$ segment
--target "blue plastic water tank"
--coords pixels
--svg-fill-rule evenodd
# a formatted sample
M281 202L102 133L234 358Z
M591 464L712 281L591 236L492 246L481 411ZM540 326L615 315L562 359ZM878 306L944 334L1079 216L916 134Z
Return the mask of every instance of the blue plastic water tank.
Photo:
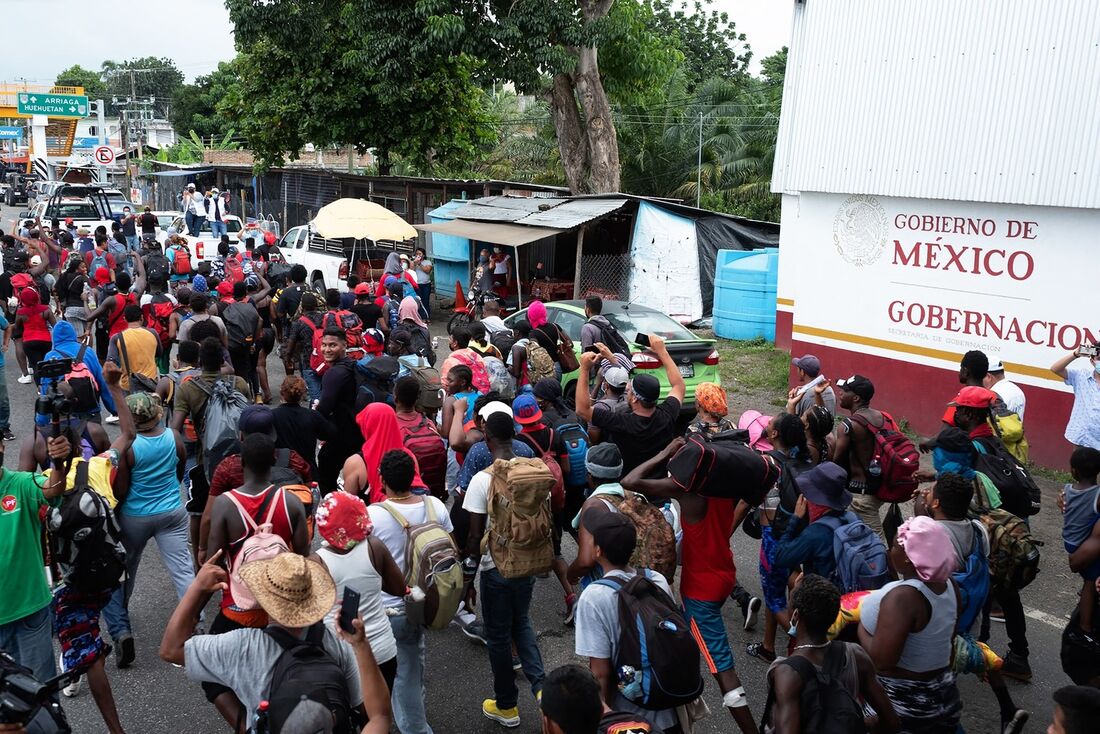
M770 341L775 341L778 258L778 248L766 248L752 251L719 250L714 281L713 328L716 335L723 338L742 340L763 337Z

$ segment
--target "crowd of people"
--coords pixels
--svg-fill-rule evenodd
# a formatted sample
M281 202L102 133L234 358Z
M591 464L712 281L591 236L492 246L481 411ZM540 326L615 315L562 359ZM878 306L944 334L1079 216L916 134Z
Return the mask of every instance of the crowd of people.
M943 430L917 446L876 402L874 381L860 374L830 382L814 354L792 361L798 383L779 414L729 416L726 391L714 382L688 386L660 336L649 336L660 370L636 370L626 340L604 315L600 297L588 297L579 353L537 300L509 324L490 300L480 321L453 329L446 352L429 333L431 266L424 253L389 256L382 280L316 294L271 241L247 239L239 251L223 236L216 256L199 265L182 236L133 238L123 224L111 235L30 222L3 239L4 348L14 338L23 381L37 387L35 429L19 438L7 423L7 386L0 382L0 428L6 441L19 440L18 467L0 472L0 554L9 569L0 582L0 651L43 682L66 672L64 695L77 695L85 681L109 732L124 732L104 662L112 653L119 669L136 663L135 635L160 636L160 657L182 668L233 732L432 732L426 708L425 655L435 630L453 626L487 649L484 717L513 728L527 709L553 734L690 732L707 712L705 669L740 732L960 732L959 674L978 675L996 699L1001 732L1022 732L1028 718L1006 681L1032 678L1022 591L1038 573L1039 545L1027 525L1042 497L1027 469L1023 392L980 351L963 355L957 395L944 394ZM1089 402L1074 410L1073 480L1059 496L1069 570L1081 576L1080 601L1063 636L1062 665L1075 684L1056 692L1053 732L1093 732L1100 709L1100 648L1095 640L1100 570L1100 452L1086 440L1096 425ZM145 549L152 539L169 574L178 602L165 630L143 629L128 613ZM561 624L573 626L577 664L546 672L530 609L539 578L562 588ZM739 674L722 609L735 604L748 631L763 617L762 638L743 651L770 664L763 681ZM758 557L739 565L759 570L760 598L740 584L730 538L738 529L760 543ZM1095 371L1069 370L1069 357L1053 368L1076 388L1095 388ZM1010 645L1002 657L988 646L992 620L1003 621ZM267 368L270 356L281 359L287 376L277 386ZM497 257L491 277L507 285L507 259ZM562 376L576 372L576 394L562 394ZM522 703L516 672L526 679L532 698ZM59 703L39 713L61 716Z

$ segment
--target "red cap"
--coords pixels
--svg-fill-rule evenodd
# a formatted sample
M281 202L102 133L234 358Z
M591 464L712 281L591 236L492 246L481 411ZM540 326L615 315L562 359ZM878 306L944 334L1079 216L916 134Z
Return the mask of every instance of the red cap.
M968 386L961 389L954 400L949 405L957 407L988 409L996 396L996 394L986 388L978 386Z
M223 296L231 296L233 292L233 284L227 281L223 281L218 284L216 291Z
M94 273L94 278L96 282L102 285L106 284L110 282L110 273L108 268L100 266Z
M354 295L370 295L372 292L370 285L367 283L363 283L361 282L355 286L354 291Z
M72 217L68 217L64 220L66 225L72 225L74 221Z

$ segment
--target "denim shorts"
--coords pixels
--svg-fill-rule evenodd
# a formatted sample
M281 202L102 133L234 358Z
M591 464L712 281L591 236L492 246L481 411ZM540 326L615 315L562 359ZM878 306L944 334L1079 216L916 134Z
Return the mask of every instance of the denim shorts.
M761 529L761 545L759 559L759 567L763 597L768 609L773 612L781 612L787 608L787 582L791 572L787 569L774 566L774 559L777 552L778 543L774 538L772 532L772 526L766 526Z
M63 584L54 591L53 608L58 639L61 646L64 670L87 669L98 659L109 654L110 649L102 639L100 631L100 615L111 599L113 589L93 592L79 591Z
M696 642L711 674L733 669L735 665L731 646L726 631L726 627L720 612L724 601L713 601L694 600L684 596L683 601L685 614Z

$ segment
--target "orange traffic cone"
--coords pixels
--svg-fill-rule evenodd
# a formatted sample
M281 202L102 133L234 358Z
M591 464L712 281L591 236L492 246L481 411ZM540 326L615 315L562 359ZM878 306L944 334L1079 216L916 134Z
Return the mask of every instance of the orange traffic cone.
M460 311L464 311L467 309L467 305L462 286L460 281L456 280L456 287L455 291L456 293L455 302L452 310L456 312Z

